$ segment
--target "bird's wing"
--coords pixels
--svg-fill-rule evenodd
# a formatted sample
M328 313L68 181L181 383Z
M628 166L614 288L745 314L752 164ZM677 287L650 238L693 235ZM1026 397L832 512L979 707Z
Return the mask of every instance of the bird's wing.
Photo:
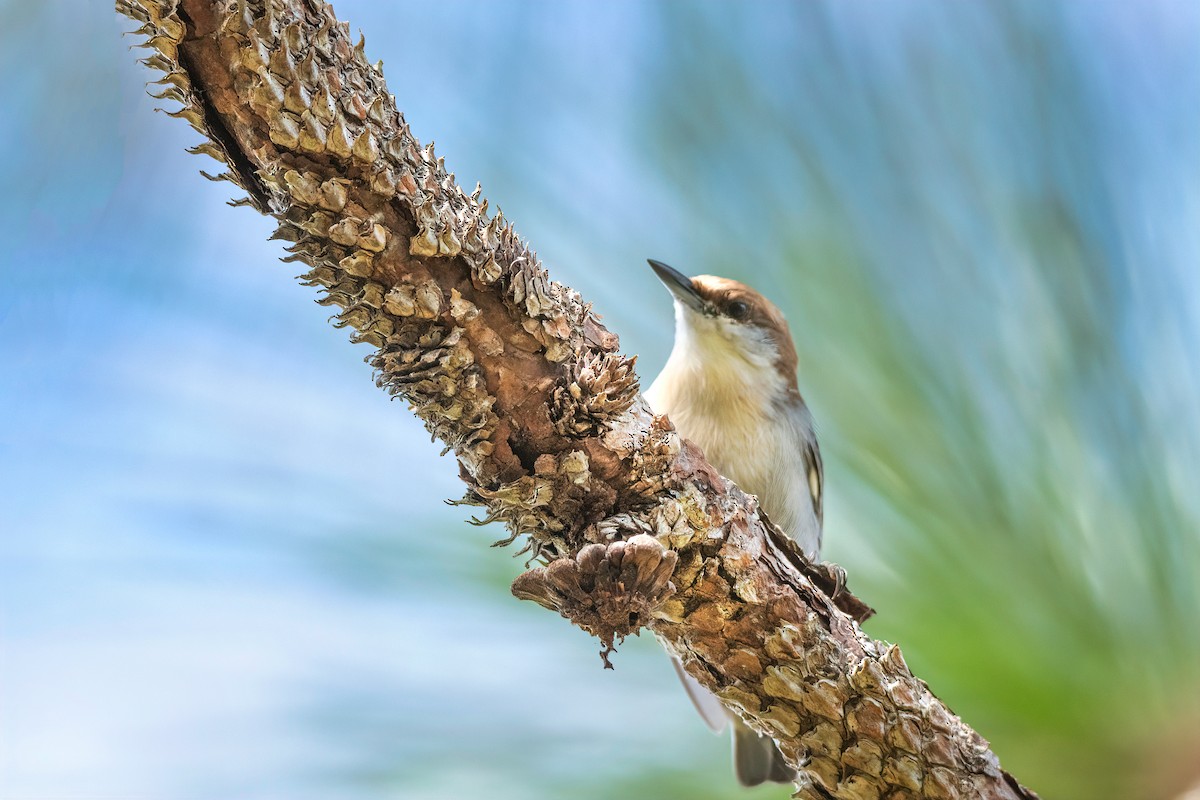
M671 661L691 701L709 728L715 733L723 732L729 721L729 714L719 699L685 671L679 659L672 656Z
M803 451L803 456L808 487L819 526L823 526L823 464L818 443L815 437L810 437L805 440Z

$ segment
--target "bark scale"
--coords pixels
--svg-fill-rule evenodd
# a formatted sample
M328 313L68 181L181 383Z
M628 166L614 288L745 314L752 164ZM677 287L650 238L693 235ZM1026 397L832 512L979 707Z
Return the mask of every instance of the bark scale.
M333 323L376 349L371 357L379 386L402 398L457 458L468 502L486 508L486 521L502 521L544 564L518 577L512 592L552 609L601 638L607 652L620 637L648 627L692 674L757 729L773 736L799 773L798 798L1035 799L1004 771L984 740L941 703L907 668L898 648L868 638L857 625L871 610L845 590L841 571L832 565L811 565L738 488L716 473L694 446L680 438L665 417L654 417L640 396L634 365L576 291L550 280L536 256L501 216L491 216L479 189L465 193L432 150L414 139L381 76L324 0L117 0L118 10L142 23L148 66L163 72L158 97L182 104L176 112L207 138L193 151L214 157L228 168L220 176L245 190L244 203L278 220L276 237L291 242L287 259L307 265L301 280L320 289L322 303L339 308Z

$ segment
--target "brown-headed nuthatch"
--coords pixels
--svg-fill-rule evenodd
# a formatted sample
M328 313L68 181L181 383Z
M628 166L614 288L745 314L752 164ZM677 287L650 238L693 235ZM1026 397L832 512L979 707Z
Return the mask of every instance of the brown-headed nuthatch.
M674 346L663 370L644 395L656 414L667 414L681 435L697 444L714 467L744 490L755 495L771 520L796 540L810 558L816 559L821 544L823 467L810 413L797 387L797 355L787 323L779 309L759 293L737 281L706 275L689 278L660 261L648 261L674 298L675 324ZM767 781L790 782L795 775L772 740L750 729L676 663L675 667L695 705L714 732L732 722L734 766L741 784L751 786Z

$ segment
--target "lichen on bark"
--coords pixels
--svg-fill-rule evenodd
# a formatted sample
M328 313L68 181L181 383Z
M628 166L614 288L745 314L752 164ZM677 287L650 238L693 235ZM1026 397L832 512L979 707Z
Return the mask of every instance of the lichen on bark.
M306 265L301 281L320 290L320 302L336 309L332 322L369 347L378 385L403 400L457 459L467 488L464 501L485 507L484 521L502 521L543 563L516 580L513 593L558 611L611 646L620 637L648 627L694 676L755 728L774 737L800 776L797 796L808 798L1034 798L1003 771L985 741L946 708L908 669L897 648L872 640L857 626L871 610L845 590L841 571L828 565L813 565L756 509L756 502L714 471L699 452L641 400L634 364L576 291L551 280L535 254L500 214L491 215L478 187L466 193L431 147L419 145L375 66L323 0L118 0L117 9L141 23L150 67L163 73L158 97L181 104L174 112L207 138L191 151L217 159L227 168L214 178L238 185L247 195L239 201L275 218L291 260Z

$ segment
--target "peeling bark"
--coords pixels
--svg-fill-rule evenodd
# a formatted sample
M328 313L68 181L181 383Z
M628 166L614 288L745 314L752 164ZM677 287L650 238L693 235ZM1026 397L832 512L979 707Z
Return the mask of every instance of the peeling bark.
M275 237L290 242L288 260L306 264L301 280L320 289L322 303L337 307L334 324L376 349L370 358L380 387L402 398L457 458L467 490L464 502L486 508L485 521L502 521L544 564L517 578L512 591L558 612L600 638L608 650L621 638L646 626L705 685L756 729L773 736L800 774L797 797L822 798L1036 798L1004 772L986 742L943 705L907 668L898 648L874 641L857 626L871 610L844 590L844 575L833 565L814 565L758 511L756 501L716 473L699 452L641 400L633 364L576 291L550 280L538 259L501 216L491 216L478 188L464 193L432 149L416 142L381 76L323 0L117 0L117 10L139 21L151 55L143 63L164 73L158 97L182 104L175 112L208 139L192 151L218 159L228 168L214 179L231 181L247 193L241 201L278 220Z

